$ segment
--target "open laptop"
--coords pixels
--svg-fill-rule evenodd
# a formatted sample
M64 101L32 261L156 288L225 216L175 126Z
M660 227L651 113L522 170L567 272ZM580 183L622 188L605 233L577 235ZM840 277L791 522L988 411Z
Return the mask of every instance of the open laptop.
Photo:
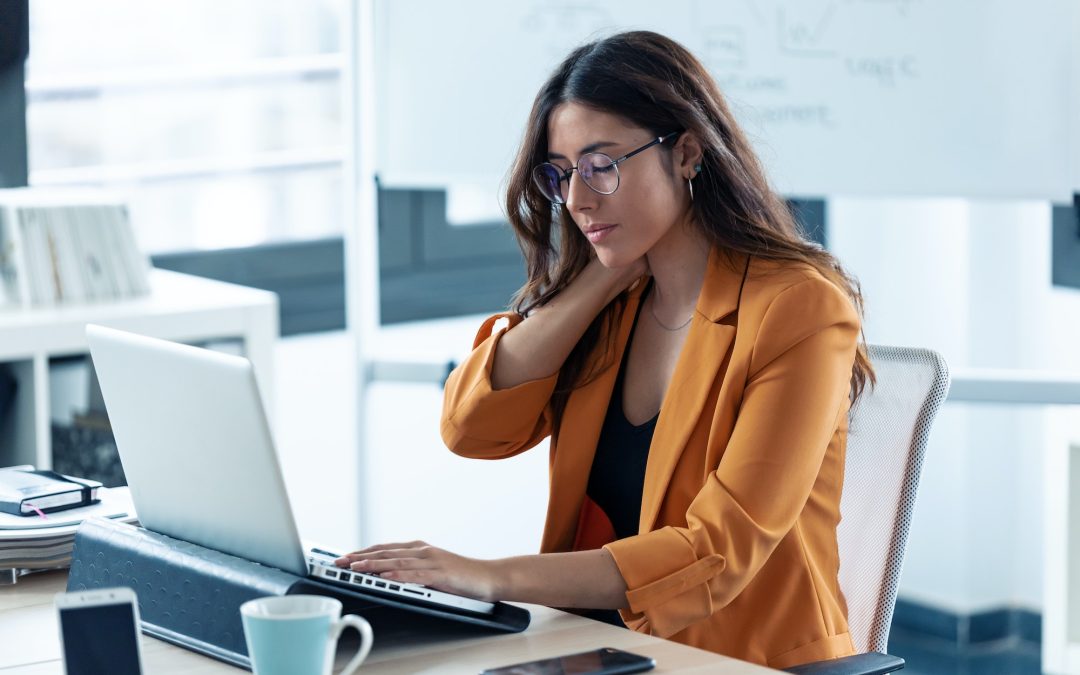
M139 521L150 530L297 574L323 579L342 586L388 596L403 602L490 615L496 606L490 603L443 592L420 585L395 582L335 567L336 553L315 548L303 551L251 363L244 358L89 324L85 333Z

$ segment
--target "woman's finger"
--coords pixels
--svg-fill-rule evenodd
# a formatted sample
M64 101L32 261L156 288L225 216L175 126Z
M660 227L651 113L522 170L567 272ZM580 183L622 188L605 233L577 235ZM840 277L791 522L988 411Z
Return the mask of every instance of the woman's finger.
M375 545L352 552L352 554L358 554L389 549L407 549L420 547L426 545L424 542L416 540L417 541L394 543L387 543Z
M346 554L335 560L335 563L342 564L361 559L366 556L376 553L388 551L407 551L417 549L427 548L428 545L422 541L412 541L414 542L383 544L373 546Z
M354 562L349 567L355 571L379 574L391 571L429 569L436 567L431 561L416 558L402 557L377 559L371 558Z
M364 560L369 560L393 558L425 558L430 557L430 551L426 548L420 548L412 549L400 548L398 549L387 549L363 553L358 553L350 554L345 557L348 561L353 562Z

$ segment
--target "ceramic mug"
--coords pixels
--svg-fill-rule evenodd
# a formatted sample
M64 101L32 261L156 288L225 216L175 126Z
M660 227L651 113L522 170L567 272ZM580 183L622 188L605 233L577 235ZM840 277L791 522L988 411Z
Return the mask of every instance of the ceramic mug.
M332 598L314 595L286 595L255 599L242 604L240 609L251 666L255 675L330 675L339 638L346 627L354 627L361 634L361 644L357 653L348 663L340 675L350 675L356 671L369 653L373 639L371 628L367 621L356 615L341 616L342 602Z

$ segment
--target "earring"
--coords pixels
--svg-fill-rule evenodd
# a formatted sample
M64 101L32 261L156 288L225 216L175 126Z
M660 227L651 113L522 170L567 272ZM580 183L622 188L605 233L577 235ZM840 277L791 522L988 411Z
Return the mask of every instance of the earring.
M694 201L693 188L692 180L697 174L701 172L702 166L701 164L696 164L694 167L694 172L687 178L690 195L692 203Z

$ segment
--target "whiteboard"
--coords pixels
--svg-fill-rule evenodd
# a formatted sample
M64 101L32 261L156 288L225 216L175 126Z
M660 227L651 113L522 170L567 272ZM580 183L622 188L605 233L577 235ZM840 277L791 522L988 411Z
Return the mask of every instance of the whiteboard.
M1080 118L1077 67L1077 12L1073 0L626 0L613 3L399 0L375 0L376 163L381 180L387 186L478 185L493 191L501 186L517 149L535 93L555 66L576 44L624 29L654 29L683 43L709 67L780 192L791 197L836 195L1016 197L1064 200L1080 183L1080 133L1069 125Z

